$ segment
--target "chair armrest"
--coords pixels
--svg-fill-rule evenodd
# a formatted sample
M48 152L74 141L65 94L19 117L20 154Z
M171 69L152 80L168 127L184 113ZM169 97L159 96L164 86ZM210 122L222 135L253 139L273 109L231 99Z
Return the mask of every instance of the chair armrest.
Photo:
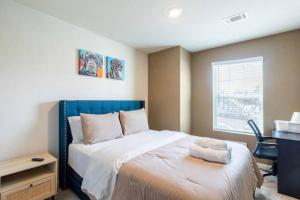
M263 139L264 141L269 140L276 140L276 138L274 138L271 136L264 136Z

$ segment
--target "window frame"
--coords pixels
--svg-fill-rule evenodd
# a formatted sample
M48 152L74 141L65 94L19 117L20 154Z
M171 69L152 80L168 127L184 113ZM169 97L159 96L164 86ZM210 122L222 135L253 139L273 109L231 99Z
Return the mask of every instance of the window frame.
M260 130L262 135L264 135L264 61L263 56L256 56L258 57L253 57L240 59L236 59L220 61L211 62L212 70L212 88L213 108L213 131L220 132L248 135L253 135L255 134L251 131L246 131L232 130L217 128L216 119L216 105L215 96L216 92L215 90L216 84L216 78L215 69L218 65L231 64L244 63L257 61L261 61L262 63L262 88L261 102L262 100L262 114L261 112L262 127Z

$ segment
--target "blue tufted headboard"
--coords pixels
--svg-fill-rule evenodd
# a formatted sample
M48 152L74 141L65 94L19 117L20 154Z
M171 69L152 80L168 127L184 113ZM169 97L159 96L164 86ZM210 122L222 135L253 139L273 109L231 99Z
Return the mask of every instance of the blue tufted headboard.
M61 100L59 103L59 177L60 187L64 189L67 188L68 164L68 146L72 141L72 137L69 124L67 118L71 116L78 116L82 113L93 114L104 114L112 112L117 112L121 110L129 111L130 110L135 110L140 109L145 107L145 101L128 101L106 100L75 100L69 101L65 100Z

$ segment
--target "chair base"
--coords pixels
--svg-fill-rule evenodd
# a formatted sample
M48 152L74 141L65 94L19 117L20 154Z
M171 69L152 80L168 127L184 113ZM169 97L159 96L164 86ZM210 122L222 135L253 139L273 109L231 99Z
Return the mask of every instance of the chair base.
M261 170L267 173L262 175L264 176L262 177L271 176L277 176L277 163L275 160L272 164L272 166L269 170L265 170L263 169Z

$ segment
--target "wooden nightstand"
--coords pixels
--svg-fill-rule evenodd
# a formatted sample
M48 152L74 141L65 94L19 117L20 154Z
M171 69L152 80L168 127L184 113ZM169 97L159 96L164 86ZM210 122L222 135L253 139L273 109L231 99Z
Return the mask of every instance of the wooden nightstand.
M41 200L46 199L52 197L54 200L54 197L57 193L57 159L49 153L40 153L9 160L0 162L0 200ZM44 161L40 162L33 162L31 159L35 157L44 158Z

